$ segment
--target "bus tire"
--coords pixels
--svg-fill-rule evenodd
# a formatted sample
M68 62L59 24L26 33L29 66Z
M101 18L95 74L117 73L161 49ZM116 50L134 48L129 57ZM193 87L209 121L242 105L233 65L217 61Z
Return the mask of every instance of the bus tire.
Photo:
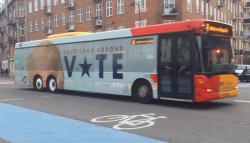
M153 98L152 97L152 89L149 83L145 81L140 81L136 83L135 84L132 91L133 97L134 98L139 102L142 103L151 103Z
M48 79L47 86L50 92L56 92L57 90L57 82L55 78L53 77L51 77Z
M35 90L40 91L42 91L43 87L43 82L41 77L40 76L36 76L38 77L35 77L33 85L35 89Z

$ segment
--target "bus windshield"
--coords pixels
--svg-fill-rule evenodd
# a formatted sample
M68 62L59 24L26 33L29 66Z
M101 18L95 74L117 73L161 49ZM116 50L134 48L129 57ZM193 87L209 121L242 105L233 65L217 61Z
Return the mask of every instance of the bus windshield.
M200 44L199 48L201 53L202 69L203 72L231 72L234 70L234 66L231 46L229 37L215 36L213 36L203 35L199 37L198 40Z

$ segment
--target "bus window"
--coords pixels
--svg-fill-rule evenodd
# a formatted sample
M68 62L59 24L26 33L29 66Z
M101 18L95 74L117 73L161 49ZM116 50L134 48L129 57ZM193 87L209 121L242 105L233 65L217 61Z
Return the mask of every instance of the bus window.
M172 72L172 64L171 66L172 60L171 62L172 55L171 57L172 49L172 38L162 38L160 44L161 44L160 51L161 49L160 55L161 67L160 72L161 70L161 75L160 84L162 85L161 87L161 91L166 93L167 92L172 92L172 78L171 80Z
M234 64L233 64L231 59L233 58L230 44L230 38L225 37L213 36L205 36L201 38L203 45L203 47L199 48L202 50L202 54L203 58L202 57L204 68L204 72L209 72L228 71L233 71L234 69Z
M191 55L190 57L191 51L191 44L190 35L182 34L184 35L179 35L181 36L177 38L177 73L177 89L178 93L186 94L190 94L192 92L191 87Z

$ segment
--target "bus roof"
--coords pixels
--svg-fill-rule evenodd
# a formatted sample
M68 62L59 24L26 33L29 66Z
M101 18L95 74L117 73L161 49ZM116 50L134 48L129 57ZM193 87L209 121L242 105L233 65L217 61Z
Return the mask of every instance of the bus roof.
M190 20L177 22L166 24L160 24L147 26L143 27L118 30L102 32L85 34L76 34L73 36L66 37L61 35L64 35L62 34L57 35L59 36L55 36L51 39L46 39L31 41L24 42L20 43L16 43L16 48L32 47L37 46L40 42L48 40L55 44L61 44L65 43L78 42L91 41L98 40L111 39L127 37L133 37L151 35L166 33L169 33L181 31L185 31L196 30L196 32L202 32L202 28L207 20L201 19L198 19L194 20ZM220 22L214 21L210 21L213 22L219 23ZM226 24L226 25L231 26L231 25Z

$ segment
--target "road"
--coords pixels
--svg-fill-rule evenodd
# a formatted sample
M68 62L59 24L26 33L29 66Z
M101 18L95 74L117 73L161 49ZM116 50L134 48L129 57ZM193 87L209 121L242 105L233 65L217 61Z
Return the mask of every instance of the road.
M164 100L156 101L152 104L142 104L131 101L129 97L123 97L107 95L67 91L54 94L47 92L38 92L31 89L14 85L13 81L0 79L0 142L6 143L11 142L17 143L22 142L86 142L90 143L103 142L145 142L192 143L250 143L250 94L249 96L250 83L239 83L240 93L238 97L234 98L218 100L200 104L196 104L187 102L167 101ZM100 118L100 117L114 115L109 118ZM112 122L106 122L109 120L116 120Z

